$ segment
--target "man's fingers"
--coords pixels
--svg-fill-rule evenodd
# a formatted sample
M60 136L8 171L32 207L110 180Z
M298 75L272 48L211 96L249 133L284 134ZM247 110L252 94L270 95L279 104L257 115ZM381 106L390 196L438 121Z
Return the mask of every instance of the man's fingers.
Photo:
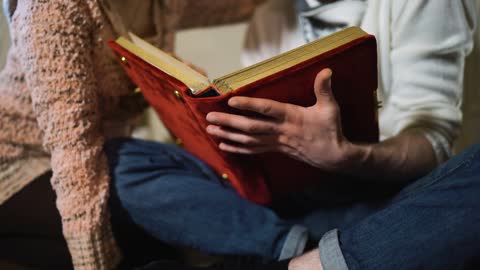
M314 88L315 94L317 99L317 103L330 102L334 101L334 98L331 87L332 70L327 68L328 69L324 69L318 73L315 79Z
M210 126L207 126L207 132L211 135L215 136L222 139L245 145L260 145L264 143L266 139L264 138L267 136L259 135L253 136L251 135L232 130L228 130L219 126L212 125L208 125Z
M212 135L220 138L226 140L219 144L219 148L224 151L237 154L257 154L266 152L271 151L274 147L272 142L276 142L275 141L274 137L266 135L259 135L251 136L253 135L244 134L240 132L227 130L221 127L213 125L209 125L207 128L207 132Z
M272 121L261 119L257 119L251 118L244 116L238 115L219 112L212 112L207 115L207 121L215 125L238 130L246 133L253 134L272 134L277 133L279 128L278 124Z
M238 96L240 97L234 97L228 100L228 104L232 107L236 108L236 109L252 111L270 117L277 119L284 119L286 112L286 108L287 104L286 104L272 100L259 98L244 97Z
M252 147L238 146L222 142L222 143L219 144L219 148L224 151L237 154L242 154L246 155L253 154L258 154L272 151L271 147L265 146Z

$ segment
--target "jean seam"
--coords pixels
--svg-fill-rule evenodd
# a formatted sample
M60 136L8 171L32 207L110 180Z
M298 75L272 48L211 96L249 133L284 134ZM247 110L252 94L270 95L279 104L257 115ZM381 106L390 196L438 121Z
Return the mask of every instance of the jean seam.
M431 181L420 186L404 194L399 198L395 200L400 200L408 197L414 193L429 187L445 179L449 176L453 174L458 171L458 169L465 167L469 167L471 165L472 161L475 157L478 154L479 150L477 150L474 152L456 166L436 177ZM424 176L427 177L429 176Z

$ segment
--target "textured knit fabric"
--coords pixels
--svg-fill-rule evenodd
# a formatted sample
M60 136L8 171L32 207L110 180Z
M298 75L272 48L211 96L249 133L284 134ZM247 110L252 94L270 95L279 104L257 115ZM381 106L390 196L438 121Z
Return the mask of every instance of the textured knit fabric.
M129 135L137 115L144 109L145 102L130 94L134 87L104 42L115 37L118 30L113 26L117 24L105 15L109 5L95 0L19 0L7 1L12 43L6 65L0 76L0 205L45 171L53 169L52 184L57 196L57 206L62 217L63 231L71 253L75 269L112 269L121 260L121 254L112 236L107 206L109 179L107 163L102 148L106 138ZM251 13L257 0L202 1L189 1L157 0L153 9L143 9L150 14L138 18L152 18L155 45L172 51L175 29L186 26L198 26L242 20ZM236 4L243 4L242 9L235 9ZM197 15L201 9L202 16Z
M416 1L398 0L368 0L364 3L358 0L270 0L263 6L258 8L250 25L243 61L246 66L306 43L310 39L301 23L303 18L316 18L316 25L306 25L312 28L320 26L316 34L323 33L326 25L335 25L339 27L358 26L377 37L379 58L379 97L383 103L379 116L381 139L389 138L407 130L414 129L420 130L431 143L439 163L448 158L452 144L458 135L462 118L460 107L462 98L464 59L473 48L473 32L477 16L474 0L420 0ZM295 10L295 1L304 1L310 8L299 12Z

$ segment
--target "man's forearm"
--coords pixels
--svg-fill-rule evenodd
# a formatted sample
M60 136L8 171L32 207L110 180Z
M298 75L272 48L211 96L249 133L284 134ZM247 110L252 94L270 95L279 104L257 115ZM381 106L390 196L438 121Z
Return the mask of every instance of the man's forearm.
M390 181L403 182L423 176L432 170L437 164L436 156L431 144L421 132L412 130L404 132L396 136L377 144L365 145L351 145L351 153L345 169L348 173L365 179L377 181Z

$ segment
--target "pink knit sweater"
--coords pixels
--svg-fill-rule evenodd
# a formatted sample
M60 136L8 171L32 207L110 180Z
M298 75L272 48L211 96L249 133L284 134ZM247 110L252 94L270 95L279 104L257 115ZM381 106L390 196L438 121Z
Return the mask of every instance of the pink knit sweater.
M97 0L18 0L17 5L11 9L12 13L11 22L12 45L5 68L0 75L0 205L45 171L53 170L52 184L57 196L57 206L62 217L63 231L71 253L75 269L110 269L115 267L122 258L111 232L107 205L109 181L107 162L102 149L105 138L128 135L132 127L134 118L142 111L144 103L130 94L134 87L104 42L116 36L115 29ZM250 14L257 0L223 0L219 1L199 0L151 0L161 2L156 24L159 35L155 40L157 46L172 51L174 32L179 28L214 24L241 20Z

